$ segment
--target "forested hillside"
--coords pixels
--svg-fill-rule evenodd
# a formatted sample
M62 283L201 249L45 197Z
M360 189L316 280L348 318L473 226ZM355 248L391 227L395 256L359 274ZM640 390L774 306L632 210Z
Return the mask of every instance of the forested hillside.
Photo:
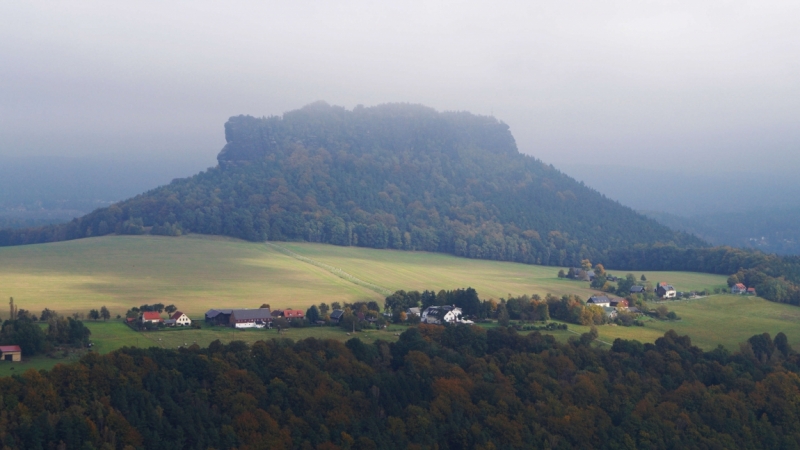
M244 116L232 117L225 126L227 144L218 156L219 166L90 214L65 225L0 233L0 245L10 245L71 239L117 233L178 234L188 232L226 235L251 240L300 240L367 247L435 251L469 257L551 265L577 264L585 258L600 262L612 250L637 244L669 243L682 247L703 246L703 242L693 236L673 231L599 194L534 158L519 153L508 126L492 118L457 112L440 113L422 106L394 104L348 110L318 102L280 117L258 118Z
M296 343L288 340L261 341L248 348L243 342L179 350L126 348L104 356L90 354L77 363L0 379L0 441L5 448L290 449L333 449L650 448L797 448L800 444L800 360L784 336L755 335L742 345L742 351L732 355L722 348L706 353L692 346L688 338L669 332L653 344L616 340L611 351L592 347L589 332L565 345L537 332L524 336L503 327L487 331L477 326L422 326L404 332L397 343L307 339Z

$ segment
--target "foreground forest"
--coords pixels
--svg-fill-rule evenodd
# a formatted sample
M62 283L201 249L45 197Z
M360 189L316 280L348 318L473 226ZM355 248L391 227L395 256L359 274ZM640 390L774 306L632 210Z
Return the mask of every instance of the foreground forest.
M524 336L503 327L487 331L475 326L422 326L404 331L397 343L319 340L256 342L251 348L240 342L179 350L125 348L107 355L89 354L77 363L0 379L0 440L6 448L193 448L246 449L269 448L367 449L390 448L797 448L800 444L800 358L783 336L755 335L734 355L721 348L707 353L691 345L689 339L670 332L652 344L617 340L610 351L592 347L590 332L563 345L537 332Z

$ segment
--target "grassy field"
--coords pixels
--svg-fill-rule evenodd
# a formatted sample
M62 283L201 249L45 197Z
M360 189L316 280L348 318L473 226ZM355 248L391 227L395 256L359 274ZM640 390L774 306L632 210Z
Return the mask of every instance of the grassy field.
M302 243L276 243L296 256L264 244L193 235L176 238L148 236L114 236L40 245L0 248L0 298L14 297L18 306L38 314L45 306L66 314L107 306L114 316L143 303L173 303L196 320L208 309L216 307L255 307L267 302L274 308L307 308L311 303L383 299L382 290L436 290L472 286L483 299L525 294L578 294L585 298L593 293L587 283L558 279L558 268L459 258L442 254L380 250ZM771 303L758 298L720 295L703 299L667 303L684 320L673 322L648 321L645 327L600 327L600 339L609 342L618 337L651 342L671 328L688 335L702 348L710 349L721 343L732 350L755 333L784 331L795 345L800 347L800 308ZM114 319L106 323L88 321L96 351L104 353L126 345L155 345L173 348L188 342L204 346L217 338L226 343L235 337L230 329L175 330L153 333L136 333ZM725 286L725 276L675 272L643 272L651 282L668 281L680 290L699 290ZM289 329L283 336L297 340L309 337L347 339L346 333L334 328ZM252 342L277 336L277 331L253 330L236 332L236 339ZM41 356L20 365L37 368L50 367L58 361ZM395 331L360 334L363 339L395 339ZM559 331L557 338L565 341L572 333ZM588 328L570 325L570 331L585 332ZM622 276L628 271L608 269L612 273ZM3 364L0 375L10 373Z
M514 263L469 259L434 253L368 249L352 247L333 247L326 245L303 243L278 243L283 247L312 259L343 270L363 280L386 288L392 291L399 290L449 289L470 286L474 287L482 298L497 298L515 295L536 293L543 296L547 293L559 295L568 294L578 294L585 298L597 292L590 289L588 283L557 278L558 267L537 266ZM726 277L716 275L685 272L637 272L635 274L638 280L643 273L650 282L667 281L679 290L687 291L726 286ZM606 270L610 273L623 276L629 271Z
M294 258L264 244L246 242L224 238L191 235L178 238L150 236L113 236L47 244L0 248L0 298L14 297L18 306L36 313L47 307L63 313L83 312L106 305L114 316L143 303L172 303L195 319L213 307L256 307L266 302L274 308L306 308L314 303L339 301L376 300L381 304L385 295L337 276L325 269ZM559 268L460 258L442 254L368 249L304 243L277 243L282 247L391 291L399 289L450 289L471 286L484 298L526 294L579 294L585 298L592 294L587 283L556 278ZM664 272L660 273L644 272L650 281L666 280L681 290L708 288L725 285L725 277L705 274ZM0 317L8 317L5 311L0 310Z
M134 347L158 347L175 349L181 346L196 344L204 348L216 339L226 344L234 340L243 341L249 344L262 340L281 338L298 341L310 337L321 339L332 339L344 341L356 336L367 344L379 340L391 342L397 341L399 334L406 330L407 326L390 325L384 330L366 330L353 334L336 327L319 327L293 328L281 331L261 329L235 330L223 327L205 327L200 329L186 328L175 328L149 332L136 332L119 320L104 321L85 321L86 326L92 331L90 341L94 344L91 350L104 354L126 346ZM79 351L65 356L57 352L55 358L44 355L26 358L20 363L0 362L0 377L21 373L29 369L49 369L59 363L67 363L77 361L85 351Z
M644 342L652 342L672 328L680 335L689 335L692 339L693 344L706 350L710 350L721 344L730 350L738 350L739 344L756 334L767 332L773 337L779 332L784 332L793 346L800 347L800 308L766 301L762 298L733 295L716 295L693 300L663 302L669 309L675 311L681 319L677 321L661 321L647 318L644 327L625 327L603 326L598 328L600 341L613 342L615 338L634 339ZM589 328L570 324L570 329L580 333L587 332Z

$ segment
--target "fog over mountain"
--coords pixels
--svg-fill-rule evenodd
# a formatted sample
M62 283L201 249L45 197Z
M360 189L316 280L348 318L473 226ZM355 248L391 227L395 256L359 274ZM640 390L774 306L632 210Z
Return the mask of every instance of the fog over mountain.
M561 2L404 2L397 6L359 1L265 3L246 0L229 6L207 1L163 3L148 1L127 4L64 1L56 4L35 1L0 3L0 154L115 157L171 154L211 160L223 143L218 127L233 115L270 116L319 100L351 108L391 102L420 103L441 111L458 110L499 117L510 126L522 151L550 163L618 164L676 169L699 167L719 173L733 168L800 169L800 90L796 81L800 72L800 3L784 1L771 2L769 8L753 1L648 3L571 1Z
M0 115L1 211L20 211L20 205L51 205L82 212L211 166L224 141L219 127L230 117L246 113L257 117L275 115L320 100L348 108L398 102L428 105L440 111L465 111L497 117L509 125L521 152L533 155L633 208L685 214L759 204L792 207L792 175L800 169L800 30L799 3L738 1L708 4L686 1L650 3L568 1L544 3L496 2L405 2L395 5L359 1L268 3L243 1L229 6L207 1L161 3L150 1L122 4L102 2L0 2ZM569 167L576 164L591 168L588 176ZM106 178L123 181L112 187L102 182ZM776 188L774 180L788 180Z

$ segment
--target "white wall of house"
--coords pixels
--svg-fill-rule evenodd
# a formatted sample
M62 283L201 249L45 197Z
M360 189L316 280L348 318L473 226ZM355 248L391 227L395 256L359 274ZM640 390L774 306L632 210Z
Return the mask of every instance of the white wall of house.
M191 325L191 321L192 322L190 318L184 314L183 314L177 319L176 320L176 324L180 326L187 326Z

